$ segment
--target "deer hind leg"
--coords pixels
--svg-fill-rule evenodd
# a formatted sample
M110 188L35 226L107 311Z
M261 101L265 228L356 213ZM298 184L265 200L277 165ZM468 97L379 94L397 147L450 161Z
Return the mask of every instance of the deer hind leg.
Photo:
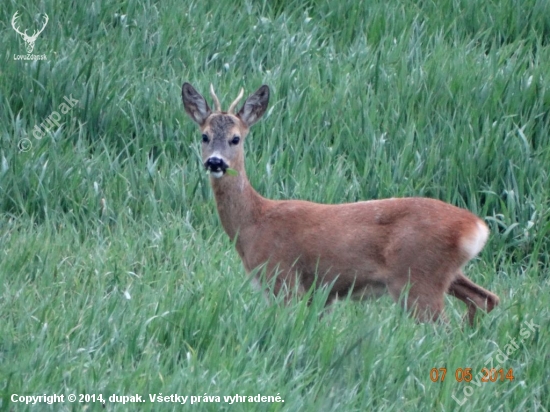
M444 294L446 289L445 285L430 284L422 281L418 281L410 284L407 300L401 298L401 304L414 314L414 315L419 322L434 322L438 320L447 321L444 312ZM388 284L388 290L395 302L399 302L403 292L408 285L408 281L397 280Z
M499 303L499 297L471 281L460 270L458 274L451 284L448 290L449 294L465 302L468 308L468 319L470 324L473 324L477 308L481 308L489 312L495 308Z

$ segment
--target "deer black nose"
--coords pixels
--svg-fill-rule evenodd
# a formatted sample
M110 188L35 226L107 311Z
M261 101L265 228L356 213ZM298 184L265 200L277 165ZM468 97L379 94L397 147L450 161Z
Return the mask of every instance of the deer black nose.
M216 172L221 171L225 173L225 172L228 167L228 166L224 161L223 159L216 157L209 157L205 163L205 167L209 170L213 172Z

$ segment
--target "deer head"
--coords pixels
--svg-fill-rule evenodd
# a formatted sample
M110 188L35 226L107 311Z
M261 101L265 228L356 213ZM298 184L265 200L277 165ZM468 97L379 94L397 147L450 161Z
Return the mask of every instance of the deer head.
M18 11L13 16L11 24L13 28L17 33L21 35L26 44L26 49L29 54L33 51L35 42L38 36L45 28L47 24L49 19L47 14L44 14L44 22L42 28L38 32L36 31L30 36L26 34L27 30L21 32L17 26Z
M261 118L267 108L269 99L269 89L267 85L262 86L246 100L239 112L235 114L235 109L243 95L243 89L230 106L227 112L223 112L218 99L211 84L210 92L215 104L215 111L211 110L206 101L189 83L184 83L182 87L182 97L184 106L187 113L199 126L202 133L202 159L206 168L214 178L221 178L230 167L240 173L244 171L244 156L242 143L252 125Z

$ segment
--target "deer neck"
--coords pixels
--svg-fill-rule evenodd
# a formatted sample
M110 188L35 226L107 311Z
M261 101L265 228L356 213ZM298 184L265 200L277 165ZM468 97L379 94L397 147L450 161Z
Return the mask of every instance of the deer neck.
M243 168L238 171L238 176L231 176L227 175L218 179L211 176L211 182L215 197L219 215L222 225L232 241L238 233L257 222L260 218L264 203L268 201L258 194L250 184Z

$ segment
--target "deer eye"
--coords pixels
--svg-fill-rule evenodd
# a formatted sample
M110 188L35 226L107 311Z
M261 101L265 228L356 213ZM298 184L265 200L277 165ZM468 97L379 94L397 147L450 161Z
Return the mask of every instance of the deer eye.
M206 134L202 134L202 142L207 143L209 142L209 139L207 135Z
M240 139L240 137L239 136L235 136L231 139L230 143L233 145L237 145L239 143Z

